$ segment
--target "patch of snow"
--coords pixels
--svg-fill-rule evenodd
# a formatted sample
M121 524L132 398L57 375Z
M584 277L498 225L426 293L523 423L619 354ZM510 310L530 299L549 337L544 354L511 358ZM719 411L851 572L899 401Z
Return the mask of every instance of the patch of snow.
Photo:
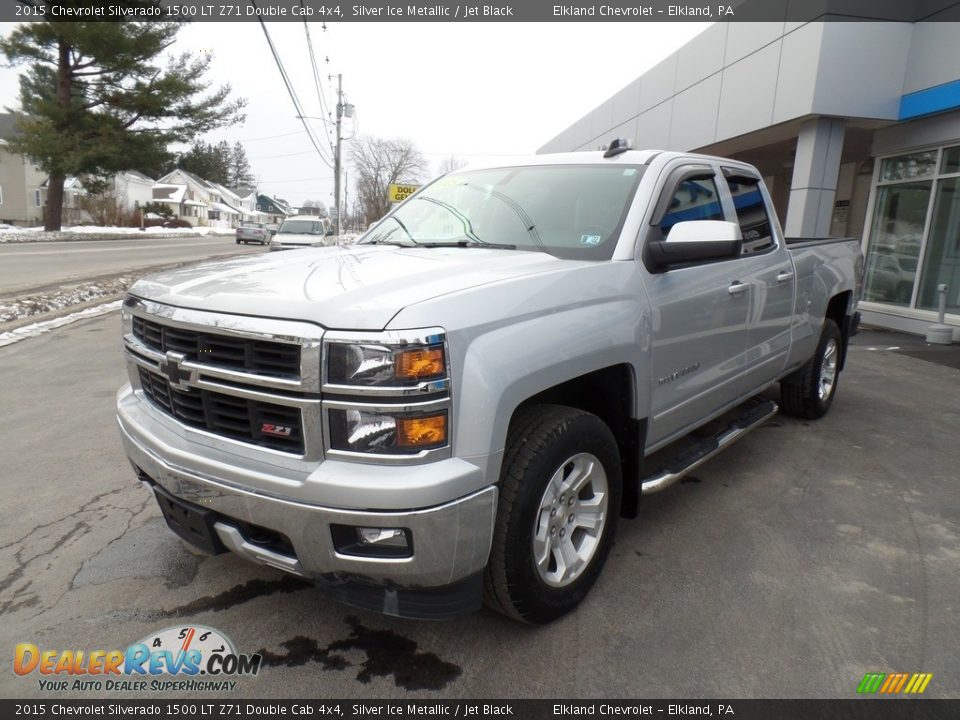
M36 337L57 328L88 318L103 315L120 308L122 301L118 300L109 303L89 308L58 318L21 327L9 332L0 333L0 347L4 347L31 337Z
M23 228L10 226L0 226L0 243L45 242L71 240L91 240L108 238L115 239L125 238L138 239L156 238L178 236L235 235L235 228L205 227L181 228L151 227L143 231L138 228L111 226L104 226L80 225L82 226L64 227L60 232L45 232L42 227Z
M109 297L125 292L141 274L127 274L101 281L76 286L61 288L50 292L16 298L0 302L0 324L22 319L35 315L64 309L100 298Z

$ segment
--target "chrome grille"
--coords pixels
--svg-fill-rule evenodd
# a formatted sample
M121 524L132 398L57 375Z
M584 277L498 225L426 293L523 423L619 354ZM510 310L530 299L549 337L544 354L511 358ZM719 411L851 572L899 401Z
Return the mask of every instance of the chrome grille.
M237 337L231 337L221 334L204 332L163 325L134 315L132 327L133 334L143 345L162 353L169 351L180 353L188 360L233 370L267 376L296 379L300 377L300 345Z
M278 450L300 454L304 453L304 437L302 414L297 408L244 398L204 389L192 388L186 391L173 388L165 377L139 365L138 370L140 384L145 396L155 405L184 424L238 440ZM272 426L274 433L289 430L289 435L283 436L269 432Z

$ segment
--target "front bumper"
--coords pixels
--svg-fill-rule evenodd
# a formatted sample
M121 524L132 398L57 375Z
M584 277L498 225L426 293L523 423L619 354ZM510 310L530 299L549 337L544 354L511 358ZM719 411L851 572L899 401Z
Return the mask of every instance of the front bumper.
M203 445L184 444L127 386L118 393L118 420L124 449L148 486L154 485L178 499L215 514L214 530L224 546L248 560L330 583L350 582L396 589L429 589L456 585L476 576L485 567L491 546L497 498L496 486L488 486L441 504L411 509L368 509L325 506L255 490L236 481L243 469L210 462L210 453ZM412 555L401 558L365 557L344 554L336 547L330 525L361 527L396 527L408 529L412 538ZM351 471L364 470L367 488L381 480L386 495L392 495L389 484L397 468L352 464ZM281 551L246 535L250 525L283 537L288 542ZM422 474L430 475L445 467L451 473L463 472L455 458L419 467ZM340 465L328 460L320 465ZM452 478L455 487L460 478Z

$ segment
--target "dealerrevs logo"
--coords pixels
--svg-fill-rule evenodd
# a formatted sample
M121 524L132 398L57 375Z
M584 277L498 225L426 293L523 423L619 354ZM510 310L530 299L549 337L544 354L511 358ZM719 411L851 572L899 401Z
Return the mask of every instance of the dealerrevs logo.
M205 690L216 691L233 690L237 683L232 677L257 675L261 662L260 654L238 654L231 641L217 629L196 625L167 628L121 650L73 650L43 649L32 643L21 643L16 646L14 656L14 672L20 676L38 675L39 690L55 692L83 690L100 691L182 691Z

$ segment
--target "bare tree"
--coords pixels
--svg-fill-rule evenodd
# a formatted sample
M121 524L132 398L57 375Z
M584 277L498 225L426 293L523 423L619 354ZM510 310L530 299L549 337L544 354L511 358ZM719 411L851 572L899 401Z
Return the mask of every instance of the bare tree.
M350 157L354 170L355 186L364 222L369 223L381 218L389 210L388 187L391 183L417 183L428 166L423 156L409 139L384 139L362 135L353 141Z
M438 168L438 175L443 175L458 170L467 165L467 161L454 155L449 155L440 162Z
M70 208L65 204L64 211L69 218L73 210L81 211L87 215L96 226L120 225L123 218L127 211L123 196L117 189L113 178L99 178L91 176L87 176L81 179L85 192L79 196L76 208Z

